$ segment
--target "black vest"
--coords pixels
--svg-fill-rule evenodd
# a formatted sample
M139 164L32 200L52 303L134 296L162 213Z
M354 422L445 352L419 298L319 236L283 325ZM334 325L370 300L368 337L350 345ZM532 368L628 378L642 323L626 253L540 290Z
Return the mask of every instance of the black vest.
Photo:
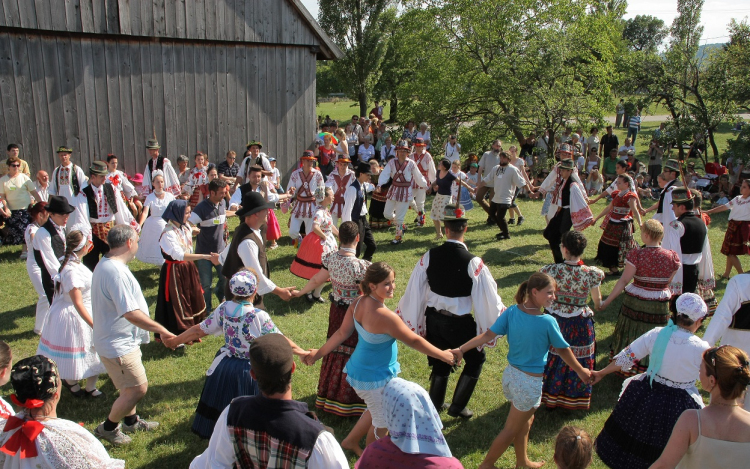
M81 191L86 195L90 219L98 219L98 214L96 198L92 186L90 184ZM114 189L110 182L105 182L103 185L103 189L104 195L109 206L110 211L113 215L118 212Z
M245 224L243 219L235 231L230 247L229 251L222 269L222 274L228 281L236 273L245 266L237 252L238 247L241 242L248 239L252 240L258 247L258 259L261 267L266 278L270 278L270 273L265 248L264 242Z
M80 193L80 181L79 181L76 169L77 169L76 165L72 163L71 169L71 173L70 180L73 191L73 195L76 196ZM54 181L58 191L58 195L60 192L60 186L58 178L59 171L62 166L58 166L54 171L52 180Z
M476 257L461 245L453 242L447 242L442 245L430 250L430 261L426 272L429 286L431 291L441 296L453 298L471 296L473 283L467 269L472 259Z
M52 303L54 292L54 283L45 265L41 251L34 249L33 254L35 260L41 272L42 285L49 303ZM59 258L63 256L65 252L65 240L60 236L51 219L47 219L49 220L39 228L46 230L50 235L51 246L55 256Z
M707 234L707 227L701 218L696 216L694 212L687 212L678 218L685 228L685 233L680 239L681 250L683 254L697 254L702 252Z
M164 163L165 157L163 157L159 156L158 158L157 156L157 170L163 170ZM148 162L149 175L152 177L151 174L152 176L154 170L153 165L153 158L150 158Z
M360 182L356 178L351 185L356 191L356 196L354 204L352 209L351 216L351 220L355 221L360 219L361 217L362 208L366 201L364 193L362 190ZM363 238L364 237L364 233L360 233L360 237Z
M663 213L663 207L665 194L667 193L668 189L674 185L677 181L676 179L671 181L664 187L664 188L660 194L658 206L657 210L657 214Z
M318 437L325 429L308 410L307 404L292 400L270 399L260 395L235 398L230 405L227 414L227 426L233 429L231 433L239 467L259 467L260 461L252 455L266 453L270 439L279 441L281 449L289 449L290 458L299 457L295 449L303 450L308 455L304 460L309 460ZM251 431L256 435L263 435L269 438L247 438L247 431ZM251 466L244 463L245 457L251 458ZM289 467L298 467L293 463L299 463L299 461L285 461L292 463ZM217 431L227 431L227 429L217 429Z

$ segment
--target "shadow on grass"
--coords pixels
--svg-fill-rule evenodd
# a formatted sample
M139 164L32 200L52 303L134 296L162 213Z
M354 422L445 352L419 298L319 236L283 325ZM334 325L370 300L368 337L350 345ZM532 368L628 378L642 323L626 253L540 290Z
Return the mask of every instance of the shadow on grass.
M14 330L19 327L18 320L24 318L33 318L36 313L36 304L14 310L6 311L2 313L2 319L0 322L0 334L6 342L19 339L29 338L35 335L33 331L29 331L12 335L6 335L6 331Z

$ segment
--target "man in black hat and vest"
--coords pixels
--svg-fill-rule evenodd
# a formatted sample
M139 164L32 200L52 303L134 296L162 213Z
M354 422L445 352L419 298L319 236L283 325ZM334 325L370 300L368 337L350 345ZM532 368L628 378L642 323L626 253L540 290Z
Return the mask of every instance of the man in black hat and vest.
M64 196L50 195L46 209L49 215L47 222L40 227L33 239L33 252L34 258L41 271L42 284L49 304L51 304L54 292L54 284L52 280L58 273L60 266L59 259L65 254L66 240L65 227L70 214L76 210Z
M117 224L127 224L139 231L140 227L133 218L131 213L124 204L124 200L118 188L111 184L107 179L108 171L107 164L102 161L94 161L89 168L89 184L83 189L81 194L76 199L76 205L78 209L82 224L89 226L93 247L89 253L83 258L82 263L93 271L102 255L106 254L109 250L107 239L110 229Z
M445 210L446 241L442 246L429 250L416 265L396 311L411 330L424 337L432 344L441 349L453 349L471 338L488 330L505 309L497 290L497 285L490 272L481 259L470 253L463 241L469 224L462 207L448 204ZM485 350L472 349L464 354L465 365L458 381L448 413L452 417L469 418L474 414L466 408L474 390L485 361ZM433 367L430 379L430 397L438 411L443 408L451 367L452 366L428 357L428 364Z
M73 149L68 147L61 146L57 148L57 154L61 164L53 170L52 177L49 188L49 194L61 196L66 198L69 204L75 205L75 198L80 194L82 189L88 184L88 180L82 168L72 163L70 159ZM75 223L72 219L70 223Z
M254 340L249 349L252 376L256 381L260 390L259 395L238 397L219 415L208 448L191 462L190 469L227 468L256 468L287 467L317 469L349 469L349 463L334 436L309 412L307 404L293 400L291 382L295 367L291 345L281 334L267 334Z
M360 240L357 246L356 256L359 257L362 250L363 244L365 247L363 259L371 262L373 255L377 248L376 243L368 222L368 215L366 193L374 190L375 186L370 183L371 179L370 165L367 163L359 162L354 174L355 179L351 183L344 194L344 205L342 211L342 222L351 221L357 223Z
M679 237L679 245L681 252L680 259L682 263L683 279L682 293L696 293L699 277L699 270L698 265L701 261L707 236L707 228L702 218L695 211L699 203L699 195L696 191L683 188L677 188L672 191L671 198L671 203L677 222L674 227ZM665 249L672 249L667 241L669 237L665 236Z
M272 168L268 159L268 156L263 152L261 150L263 146L260 141L252 140L247 144L247 150L246 155L241 162L237 177L236 178L238 186L250 181L250 168L253 166L257 166L261 168L262 173L262 177L268 176L272 174Z
M254 303L259 309L265 309L262 295L273 293L285 301L289 301L295 288L291 287L284 288L278 287L269 279L270 274L266 252L260 229L267 221L268 210L273 208L275 204L267 202L259 192L248 192L242 200L242 208L235 213L241 221L234 234L230 246L222 254L223 262L222 275L228 280L239 270L246 267L253 269L258 277L258 290ZM225 282L225 298L230 300L232 296L229 290L229 282Z
M149 155L149 159L146 168L144 169L142 185L144 197L150 194L152 190L152 184L153 172L158 170L162 172L164 179L164 190L173 194L176 198L180 196L181 192L181 186L179 178L169 159L160 155L160 145L155 136L147 141L146 146Z

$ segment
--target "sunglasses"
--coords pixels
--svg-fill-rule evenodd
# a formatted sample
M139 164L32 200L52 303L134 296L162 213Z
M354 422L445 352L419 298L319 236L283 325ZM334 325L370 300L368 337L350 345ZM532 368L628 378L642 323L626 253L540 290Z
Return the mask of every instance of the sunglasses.
M12 167L19 167L22 165L18 164L12 164L8 166Z

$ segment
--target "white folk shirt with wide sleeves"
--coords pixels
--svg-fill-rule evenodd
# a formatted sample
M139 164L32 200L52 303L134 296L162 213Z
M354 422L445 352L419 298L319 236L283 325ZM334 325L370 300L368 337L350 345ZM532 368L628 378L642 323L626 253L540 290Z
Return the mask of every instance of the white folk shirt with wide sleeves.
M54 252L51 242L51 234L45 229L38 229L32 242L34 250L40 251L44 265L38 267L46 269L51 278L54 278L58 273L60 265L60 262ZM52 220L52 224L56 229L60 237L65 244L66 236L64 228L57 225Z
M343 222L352 221L351 213L353 209L357 194L357 189L350 184L344 195L344 203L341 220ZM370 183L359 184L363 185L364 192L372 192L376 187ZM364 216L368 214L368 211L366 202L364 200L360 214L360 216Z
M410 329L421 336L426 336L426 322L425 311L427 307L432 307L438 310L446 310L458 316L470 314L473 307L474 315L477 326L477 336L489 330L505 309L505 307L497 290L497 285L489 270L480 257L475 257L471 260L467 269L472 282L472 289L471 296L454 298L446 297L436 294L430 290L426 272L430 262L430 251L422 257L413 270L405 291L399 302L396 312ZM446 242L454 242L466 247L462 242L451 240ZM487 346L494 347L495 340L487 344Z
M426 174L426 180L427 184L423 185L417 180L414 181L413 188L420 188L425 189L428 185L432 185L436 179L437 172L435 164L431 154L428 152L421 154L414 153L409 157L416 163L420 173L425 172Z
M416 163L412 160L408 158L405 161L406 165L403 170L404 179L409 182L414 181L417 186L422 187L427 187L427 182L417 167ZM394 158L387 163L381 172L378 181L378 188L388 182L396 172L396 162L399 162L398 158ZM407 198L406 202L410 201L413 197L412 192L412 188L415 184L410 184L408 188ZM394 193L397 187L392 184L388 192L389 194Z
M227 418L229 406L227 406L220 415L216 423L208 448L191 462L190 469L230 469L236 467L236 459L233 440L227 429ZM323 431L319 435L313 448L307 464L307 469L349 469L349 464L340 446L333 435L327 431Z
M750 331L731 329L729 327L733 319L734 315L744 302L750 301L750 274L738 274L730 279L727 285L725 293L714 314L703 337L712 347L716 342L720 340L722 345L731 345L750 353Z
M259 248L253 240L247 239L238 244L237 252L243 263L244 267L251 268L256 272L258 279L257 293L262 296L272 292L277 286L268 278L263 273L263 269L258 259ZM261 240L262 238L260 230L252 230ZM230 246L227 246L226 252Z

